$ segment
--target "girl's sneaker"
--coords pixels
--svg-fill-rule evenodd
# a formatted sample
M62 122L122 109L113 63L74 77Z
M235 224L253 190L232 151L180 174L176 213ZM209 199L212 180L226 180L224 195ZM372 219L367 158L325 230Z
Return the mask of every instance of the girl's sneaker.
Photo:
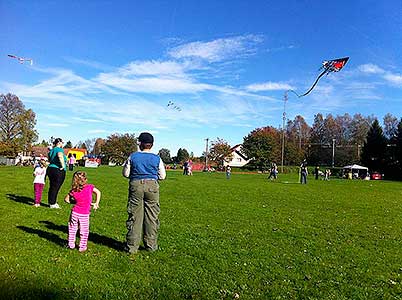
M34 204L34 207L40 207L40 204Z

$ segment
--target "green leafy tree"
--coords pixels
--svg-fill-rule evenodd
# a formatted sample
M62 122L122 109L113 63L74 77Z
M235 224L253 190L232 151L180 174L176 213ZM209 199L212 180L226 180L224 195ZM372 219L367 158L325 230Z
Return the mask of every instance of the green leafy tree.
M222 166L226 160L226 162L227 162L231 160L233 155L232 154L230 145L223 139L219 138L217 138L217 140L211 142L211 145L209 150L208 157L211 161L215 162L218 166Z
M38 136L35 129L36 121L35 113L30 109L27 110L21 100L15 95L9 93L5 95L1 93L0 98L0 155L15 156L18 152L25 151L31 151L32 143L36 141Z
M280 132L274 127L269 126L267 127L259 128L252 131L248 136L244 137L242 148L242 152L246 155L245 156L251 159L250 166L254 166L260 170L265 170L269 168L270 163L280 161L281 155L280 136Z
M190 156L189 155L188 151L184 148L179 148L177 153L176 160L177 163L183 163L188 160Z
M383 133L383 131L377 119L375 119L367 135L367 138L362 150L362 155L361 159L363 163L367 167L372 171L384 171L385 165L387 142L386 138Z
M170 155L170 150L166 149L167 148L163 148L158 151L158 155L161 157L162 161L166 164L168 164L172 162L172 159Z
M137 151L137 140L134 134L125 133L127 134L120 134L116 133L111 135L106 139L104 144L102 148L102 152L105 156L106 161L113 162L117 164L122 165L131 153Z

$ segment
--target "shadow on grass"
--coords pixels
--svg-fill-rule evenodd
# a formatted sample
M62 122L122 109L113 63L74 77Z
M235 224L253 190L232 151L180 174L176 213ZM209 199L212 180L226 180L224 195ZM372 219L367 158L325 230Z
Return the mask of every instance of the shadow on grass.
M109 237L102 235L96 233L90 232L88 240L94 243L101 245L106 246L115 250L125 252L125 243L121 242ZM32 228L24 226L17 226L17 228L22 230L28 233L35 234L42 238L46 239L64 248L67 244L67 240L61 238L56 234L39 229ZM48 221L39 221L39 223L44 224L48 228L52 230L56 230L68 234L68 227L64 225L57 225L52 222Z
M33 205L34 203L34 199L30 197L23 196L14 194L6 194L7 198L11 200L16 202L25 204L29 205ZM42 206L50 207L49 206L48 204L41 203Z
M11 200L16 202L30 205L34 204L34 199L29 197L13 194L9 194L5 195Z
M90 232L89 237L89 241L101 245L106 246L115 250L120 251L124 251L125 243L119 241L115 239L103 235L97 234L99 233ZM48 228L52 230L56 230L68 234L68 226L64 225L57 225L52 222L48 221L39 221L39 223L43 224Z
M43 282L38 280L35 278L4 278L7 276L3 275L0 278L1 299L45 299L43 300L50 299L54 300L59 299L72 299L73 296L75 296L72 292L63 290L63 288L52 286L44 286Z
M35 234L42 238L46 239L56 244L57 245L64 247L67 243L67 241L66 240L61 238L57 235L56 234L45 231L38 229L28 227L24 226L17 226L17 228L22 230L28 233Z

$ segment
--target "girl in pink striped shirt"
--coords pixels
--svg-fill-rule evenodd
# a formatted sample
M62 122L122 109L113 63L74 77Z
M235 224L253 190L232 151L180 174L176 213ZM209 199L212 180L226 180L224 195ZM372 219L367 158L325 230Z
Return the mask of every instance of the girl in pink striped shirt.
M82 252L86 251L89 232L89 219L91 204L95 210L98 209L101 196L101 192L93 185L87 183L86 172L76 171L73 176L71 191L66 196L64 200L68 203L74 204L69 221L68 246L71 250L75 248L76 233L80 228L80 238L79 251ZM92 204L92 194L96 194L96 202Z

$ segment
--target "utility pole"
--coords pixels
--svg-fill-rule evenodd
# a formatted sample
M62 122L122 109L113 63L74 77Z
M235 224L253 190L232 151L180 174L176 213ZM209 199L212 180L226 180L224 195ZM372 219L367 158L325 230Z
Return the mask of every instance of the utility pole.
M281 171L283 174L284 160L285 140L285 130L286 112L286 103L288 99L288 91L286 91L284 95L284 105L283 116L282 133L282 141L281 158Z
M205 159L205 170L208 170L208 146L209 138L204 139L206 140L206 144Z
M336 139L334 137L332 140L332 167L334 167L335 157L335 143Z
M299 125L299 148L300 152L302 147L301 146L302 142L301 144L302 138L302 130L300 122Z

